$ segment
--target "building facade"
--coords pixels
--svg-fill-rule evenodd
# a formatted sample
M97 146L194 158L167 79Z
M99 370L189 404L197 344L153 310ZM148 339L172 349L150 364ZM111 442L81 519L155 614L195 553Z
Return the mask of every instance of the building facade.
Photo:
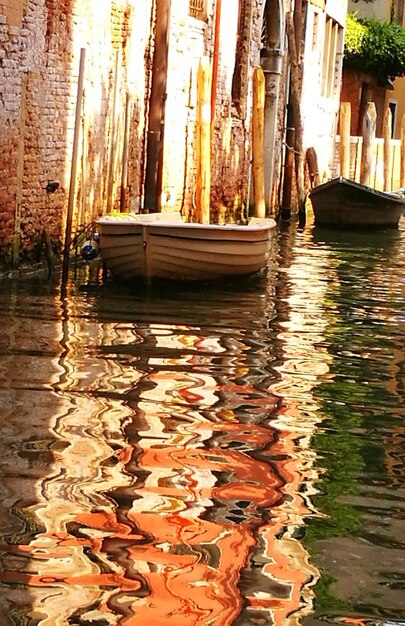
M302 100L304 137L305 148L314 147L317 153L320 173L321 177L328 176L333 158L334 144L337 128L342 75L342 67L344 47L344 31L347 9L347 0L337 0L324 2L317 0L311 0L307 7L305 29Z
M405 78L401 77L381 82L374 77L369 75L345 69L343 83L342 100L351 102L352 118L351 135L361 135L362 121L367 100L375 103L377 114L377 135L381 136L384 112L389 106L392 114L392 137L400 140L401 128L401 122L405 114ZM371 3L364 0L353 1L349 0L349 12L355 12L359 18L373 18L380 21L393 22L405 27L405 0L375 0Z
M208 57L212 65L212 184L211 199L213 220L238 219L248 206L250 159L251 88L252 69L260 63L261 35L265 3L260 0L229 0L222 6L220 0L144 0L100 0L97 4L89 0L16 0L11 8L8 0L0 0L0 126L0 245L2 261L8 264L36 257L45 231L55 245L63 240L67 209L72 194L74 229L88 223L101 213L112 210L181 210L187 218L192 218L195 188L195 127L197 66L202 56ZM78 119L78 83L82 49L84 53L83 67L83 96ZM145 187L151 181L157 207L145 200ZM77 143L75 173L71 176L75 136ZM159 133L157 152L152 147L157 124ZM275 5L280 16L278 0L266 4L268 12Z
M180 210L187 219L193 219L196 187L196 133L197 71L200 60L207 57L211 65L211 96L207 112L211 125L211 221L235 221L247 216L250 202L251 168L252 76L254 67L262 66L265 78L265 157L266 203L269 213L278 205L284 147L286 102L288 95L288 57L285 14L293 9L288 0L100 0L96 4L91 0L0 0L0 261L4 266L37 259L45 234L58 249L63 239L69 205L73 213L73 233L101 214L113 210L129 211ZM306 9L303 91L305 144L317 146L325 168L332 150L340 82L342 35L346 0L325 3L311 0ZM82 79L82 92L77 88Z

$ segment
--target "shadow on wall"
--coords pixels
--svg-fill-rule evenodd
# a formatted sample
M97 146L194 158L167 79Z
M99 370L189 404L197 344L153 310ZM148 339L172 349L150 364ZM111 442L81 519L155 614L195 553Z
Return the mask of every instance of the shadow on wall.
M72 13L73 2L65 2L63 8L54 0L47 0L44 7L33 3L27 5L23 18L21 36L24 52L20 68L23 85L21 108L19 155L20 178L18 184L15 233L20 236L19 255L20 261L35 260L40 251L43 231L47 231L52 241L56 242L61 239L64 208L67 195L64 173L66 166L66 141L68 134L71 105L71 86L70 82L73 32Z

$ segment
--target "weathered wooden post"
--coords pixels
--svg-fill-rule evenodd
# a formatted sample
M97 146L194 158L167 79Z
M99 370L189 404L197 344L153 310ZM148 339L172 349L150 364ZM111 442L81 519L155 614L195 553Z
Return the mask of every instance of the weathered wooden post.
M111 116L111 124L110 139L108 171L107 198L106 208L107 206L107 213L110 213L114 207L114 192L115 172L116 162L117 134L117 115L119 94L121 55L119 50L116 50L115 65Z
M129 145L130 128L131 118L131 97L128 92L126 95L126 101L124 123L124 135L122 151L121 179L120 202L120 211L125 213L126 207L126 190L128 178Z
M202 57L198 66L197 79L196 141L196 221L205 224L210 224L210 202L211 180L211 63L207 57Z
M21 206L23 198L24 155L25 153L26 126L27 116L27 100L28 78L28 73L23 73L22 77L21 92L21 99L19 128L17 154L17 184L16 203L14 227L14 234L12 248L12 264L13 268L17 268L19 264L19 260L21 240Z
M216 5L214 35L214 44L212 68L211 95L211 139L213 136L214 130L215 114L217 98L218 75L219 57L220 50L221 28L222 4L222 0L217 0Z
M392 185L392 148L391 144L392 132L392 114L391 109L387 107L384 114L383 125L384 153L384 191L391 191Z
M401 140L400 161L400 186L401 188L405 187L405 114L404 114L401 121L400 140Z
M69 191L68 206L65 231L65 235L63 256L62 279L62 283L66 284L68 273L70 249L74 207L76 184L77 167L78 163L79 144L81 121L81 114L83 97L84 81L85 65L86 49L82 48L80 54L79 74L78 79L76 107L73 144Z
M373 154L375 142L376 128L376 110L374 102L368 102L366 108L363 123L362 131L363 141L360 177L360 183L366 185L370 186L371 178L371 171Z
M253 165L253 181L254 203L254 216L260 218L264 218L266 213L265 200L264 161L264 117L265 95L265 80L263 70L258 67L254 69L253 80L252 143Z
M167 85L171 6L171 0L155 0L155 12L154 49L152 63L152 72L149 103L148 123L146 153L143 213L161 212L162 174L164 148L165 109Z
M306 159L308 167L311 184L311 187L316 187L322 183L321 175L320 177L319 170L318 161L316 151L314 147L309 147L306 152Z
M342 102L340 106L340 115L339 119L340 135L340 175L348 179L350 178L350 139L351 117L351 106L350 102Z
M297 24L300 20L300 12L299 7L293 13L289 12L286 15L286 28L288 41L290 64L291 79L290 86L290 95L295 125L295 137L294 144L295 152L294 156L295 164L296 184L298 200L298 210L301 215L305 210L305 155L303 139L303 126L301 106L302 86L301 36L296 29Z

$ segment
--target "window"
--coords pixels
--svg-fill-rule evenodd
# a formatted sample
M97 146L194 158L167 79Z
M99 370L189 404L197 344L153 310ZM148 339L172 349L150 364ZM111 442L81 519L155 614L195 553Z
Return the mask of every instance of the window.
M321 95L332 99L336 94L338 86L338 80L340 68L340 63L342 58L343 28L334 20L328 16L326 17L323 56L322 65L321 90Z

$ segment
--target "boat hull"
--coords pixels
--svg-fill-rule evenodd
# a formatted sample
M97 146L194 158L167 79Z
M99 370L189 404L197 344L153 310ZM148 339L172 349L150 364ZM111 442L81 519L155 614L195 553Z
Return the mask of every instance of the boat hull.
M396 227L405 209L405 197L399 194L380 191L341 177L327 182L312 189L309 195L312 205L316 224L319 225L343 228L380 227Z
M179 213L171 214L162 213L143 216L106 216L98 220L101 255L109 270L116 276L127 280L142 277L146 279L187 280L207 281L233 276L244 276L256 273L268 264L276 223L270 219L258 220L254 219L246 226L231 225L221 226L184 223Z

